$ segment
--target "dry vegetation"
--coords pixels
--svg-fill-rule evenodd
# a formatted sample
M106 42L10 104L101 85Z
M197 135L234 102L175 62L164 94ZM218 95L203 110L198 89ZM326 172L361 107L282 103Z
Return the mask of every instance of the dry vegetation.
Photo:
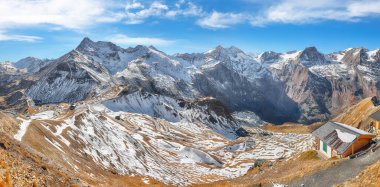
M275 183L287 183L294 180L321 170L323 170L335 165L341 161L339 160L321 160L318 156L317 151L306 151L301 154L295 159L286 161L286 160L274 162L274 163L269 162L265 162L260 166L252 169L245 175L241 177L234 179L226 181L221 181L209 184L194 185L194 187L204 187L208 186L223 187L227 187L234 186L238 187L259 186L271 186Z
M171 187L171 185L169 185L162 183L150 178L145 178L137 176L134 177L124 176L125 177L115 178L115 180L110 181L109 185L105 185L108 186L118 186L139 187ZM143 181L145 180L146 182Z
M278 125L266 124L261 127L265 130L266 130L274 132L289 133L297 133L301 134L310 133L324 124L325 123L318 122L320 123L315 123L310 125L306 125L295 123L285 123L281 125Z
M53 165L49 164L49 161L42 157L35 154L31 153L31 151L16 142L7 135L3 133L0 133L0 187L25 186L66 186L75 185L81 183L76 179L70 177L59 169Z
M378 161L378 162L368 167L357 176L359 177L351 179L342 184L336 186L339 187L380 187L380 161Z
M19 120L15 119L15 117L9 114L2 112L0 112L0 132L6 132L8 134L12 135L16 133L17 133L18 129L19 129L18 125L20 122Z
M380 110L380 106L375 107L371 101L371 98L367 98L358 103L358 104L354 105L346 110L341 114L334 119L332 120L339 122L344 123L363 130L368 130L371 123L373 121L369 116L379 110Z

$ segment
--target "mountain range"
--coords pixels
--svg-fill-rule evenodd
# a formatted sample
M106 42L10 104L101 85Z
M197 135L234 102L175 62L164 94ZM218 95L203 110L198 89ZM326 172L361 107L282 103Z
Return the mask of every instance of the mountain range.
M0 107L20 109L24 107L27 101L37 105L53 103L73 103L99 97L116 88L121 88L126 95L137 92L156 94L174 99L193 100L204 97L212 97L224 105L229 112L240 112L249 111L257 115L260 119L271 123L278 124L285 122L298 122L308 124L318 121L325 121L336 115L343 109L366 97L379 95L378 91L380 87L380 49L370 51L364 48L352 48L329 54L322 54L314 47L308 47L301 51L293 51L282 53L270 51L257 55L251 55L235 47L224 48L220 46L204 53L190 53L169 55L153 47L139 46L124 49L110 42L95 42L85 37L77 48L57 59L45 60L29 57L14 63L4 62L0 64L0 96L4 98L4 102Z

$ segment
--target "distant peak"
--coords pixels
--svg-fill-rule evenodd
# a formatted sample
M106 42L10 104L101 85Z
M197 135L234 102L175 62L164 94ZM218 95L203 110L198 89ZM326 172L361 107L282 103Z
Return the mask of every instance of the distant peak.
M231 46L227 49L230 51L232 51L238 53L244 53L241 49L234 46Z
M344 53L344 57L342 58L342 62L347 64L356 66L361 64L368 59L368 53L367 55L368 49L361 47L357 47L359 48L352 48Z
M319 53L316 47L314 46L310 46L312 47L307 47L302 51L307 52L312 52L313 53L318 52Z
M282 54L271 51L267 51L263 53L262 53L258 56L261 62L273 62L277 61L280 57L280 55Z
M27 57L26 57L22 59L21 59L17 62L24 61L39 61L40 59L35 57L29 56Z
M84 37L81 43L95 43L88 37Z
M363 47L357 47L355 48L349 48L345 50L346 52L350 51L355 52L362 52L360 53L365 52L369 51L369 50Z
M316 47L312 46L313 47L309 47L305 48L302 52L301 50L300 56L301 58L306 57L306 59L309 55L309 57L318 55L319 56L323 55L318 51Z
M224 49L224 47L220 45L219 45L214 48L216 49Z
M324 55L318 51L316 47L306 47L299 55L297 61L301 63L303 65L307 67L310 67L316 65L320 65L329 64L330 62L326 59Z
M245 53L242 50L234 46L230 46L229 48L226 48L220 45L218 45L218 46L214 48L214 49L207 52L205 53L213 53L217 52L218 53L222 52L237 53Z
M79 50L84 50L90 48L94 45L95 41L94 43L90 38L86 37L80 42L80 43L76 49Z
M138 45L134 47L130 47L126 49L127 51L131 53L131 52L135 52L139 51L143 52L147 52L150 50L148 49L153 49L153 50L156 48L148 47L147 47L143 45Z

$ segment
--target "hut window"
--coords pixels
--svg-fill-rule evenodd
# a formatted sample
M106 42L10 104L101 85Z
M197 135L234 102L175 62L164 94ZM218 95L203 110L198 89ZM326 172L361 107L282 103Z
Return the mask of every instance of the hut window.
M323 150L326 154L327 152L327 144L323 142Z

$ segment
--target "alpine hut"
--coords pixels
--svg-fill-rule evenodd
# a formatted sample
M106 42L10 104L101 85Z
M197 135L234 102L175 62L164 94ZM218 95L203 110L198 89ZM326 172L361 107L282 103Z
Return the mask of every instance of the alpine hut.
M348 125L336 122L327 122L326 124L317 129L312 133L316 138L316 147L322 154L328 158L334 157L338 157L343 158L349 156L358 152L370 144L371 140L375 137L375 135L353 127Z

